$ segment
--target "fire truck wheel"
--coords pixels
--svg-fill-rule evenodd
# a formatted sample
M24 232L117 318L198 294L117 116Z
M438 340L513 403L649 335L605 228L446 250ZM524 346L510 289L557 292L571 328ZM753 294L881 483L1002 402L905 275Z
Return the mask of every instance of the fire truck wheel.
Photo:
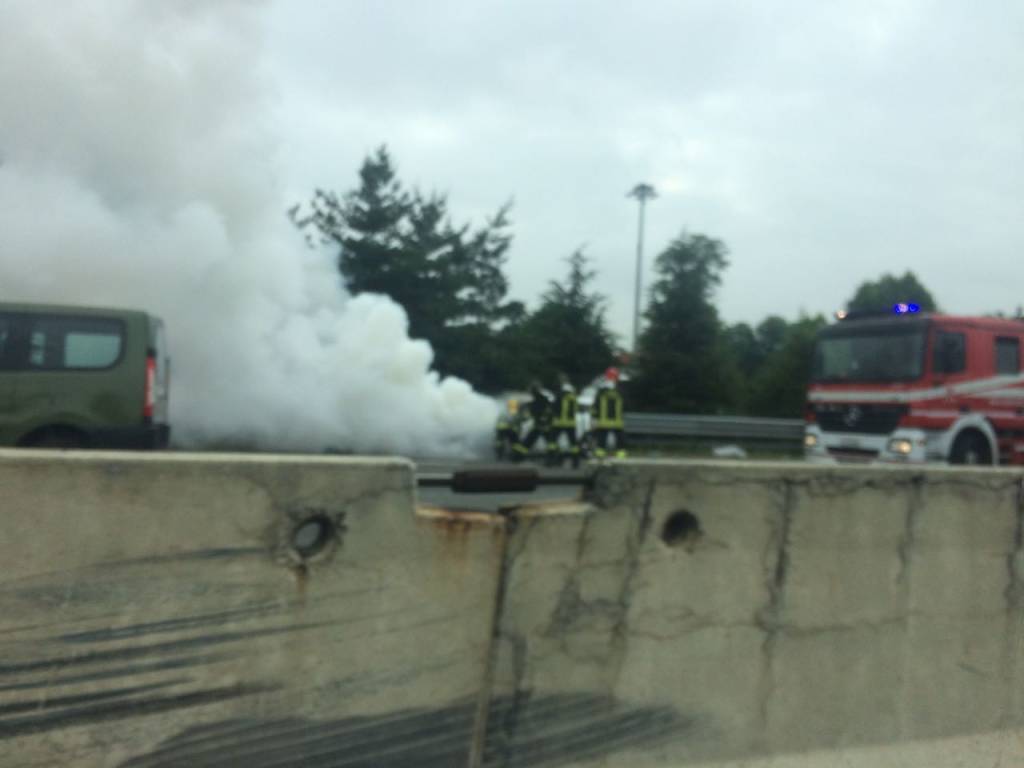
M987 441L980 432L969 430L960 434L955 440L950 455L950 463L968 465L992 465L991 451Z

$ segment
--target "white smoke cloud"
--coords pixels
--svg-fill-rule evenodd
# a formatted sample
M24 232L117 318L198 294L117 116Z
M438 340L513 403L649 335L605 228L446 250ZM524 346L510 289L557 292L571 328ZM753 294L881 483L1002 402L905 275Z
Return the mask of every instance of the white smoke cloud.
M337 448L412 454L467 453L487 439L496 407L463 382L431 373L430 346L408 338L403 310L381 296L345 296L330 254L309 252L287 219L276 179L274 138L269 129L272 88L260 72L258 5L240 0L44 4L4 0L0 13L0 299L141 307L165 318L173 358L172 421L177 439L184 445L243 440L281 449Z

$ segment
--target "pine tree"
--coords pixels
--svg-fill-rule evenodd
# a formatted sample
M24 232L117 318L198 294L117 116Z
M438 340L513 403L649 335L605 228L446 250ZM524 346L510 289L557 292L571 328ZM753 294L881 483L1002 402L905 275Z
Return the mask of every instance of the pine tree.
M726 346L717 312L711 300L715 289L720 283L721 273L727 266L726 249L722 242L702 235L685 233L670 244L657 258L655 267L658 277L650 291L650 301L645 316L648 324L641 335L634 373L635 377L629 387L630 405L639 409L688 413L716 412L729 409L735 401L735 369L732 357Z
M365 159L359 173L359 187L343 196L317 189L305 216L298 205L288 211L294 222L308 234L316 233L322 242L338 246L338 266L350 293L374 292L387 295L406 309L411 337L429 340L435 352L435 366L441 373L461 376L480 386L501 387L501 366L492 347L502 327L522 314L522 304L506 300L508 285L503 269L512 238L509 218L510 204L503 205L480 229L473 230L467 225L455 227L449 218L447 197L436 193L407 192L401 185L386 147L381 147Z
M590 289L596 272L588 267L588 260L581 247L566 259L569 269L564 281L551 281L537 310L527 318L518 332L521 385L533 377L554 386L559 375L564 374L578 387L588 383L614 360L614 338L606 323L606 298Z

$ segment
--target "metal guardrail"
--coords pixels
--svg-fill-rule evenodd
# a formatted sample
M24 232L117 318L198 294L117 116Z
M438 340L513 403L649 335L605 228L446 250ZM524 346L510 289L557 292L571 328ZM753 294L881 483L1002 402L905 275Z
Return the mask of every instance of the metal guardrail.
M664 414L626 412L625 417L626 434L633 436L676 438L684 437L740 440L801 441L804 433L804 421L800 419L790 419L751 417Z

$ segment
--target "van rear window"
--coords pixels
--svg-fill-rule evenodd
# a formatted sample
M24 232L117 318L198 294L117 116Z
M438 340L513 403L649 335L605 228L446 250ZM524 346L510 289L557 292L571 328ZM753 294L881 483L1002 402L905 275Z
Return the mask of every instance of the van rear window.
M121 322L113 319L54 316L30 317L27 322L27 359L21 367L30 370L75 370L102 369L111 367L120 359L124 343L124 329Z

